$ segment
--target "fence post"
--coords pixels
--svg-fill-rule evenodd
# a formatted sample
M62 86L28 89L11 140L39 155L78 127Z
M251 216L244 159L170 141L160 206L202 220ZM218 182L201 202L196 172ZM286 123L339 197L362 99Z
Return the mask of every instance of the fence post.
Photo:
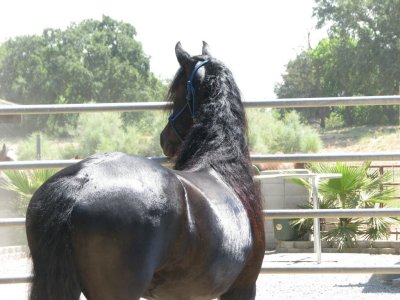
M320 264L321 262L321 246L320 225L320 221L318 217L314 219L314 224L313 222L314 231L313 229L314 235L314 251L317 255L317 263ZM318 175L312 177L312 193L313 205L313 209L319 209L319 205L318 184L319 179Z
M36 142L37 156L37 160L41 160L42 158L42 150L41 137L39 133L36 136Z

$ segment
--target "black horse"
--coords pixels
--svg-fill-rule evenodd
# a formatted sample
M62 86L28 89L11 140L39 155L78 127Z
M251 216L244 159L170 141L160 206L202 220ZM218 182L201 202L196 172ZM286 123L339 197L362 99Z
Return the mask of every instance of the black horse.
M149 299L242 299L255 299L256 283L264 253L264 235L259 193L253 181L246 137L246 121L240 93L229 70L209 54L208 45L204 42L202 55L191 57L178 43L175 50L180 66L169 92L169 97L173 102L173 109L167 125L161 134L161 145L166 155L175 158L175 169L171 170L147 159L120 153L110 153L95 155L62 170L41 186L33 196L27 211L27 237L33 261L33 279L30 294L30 300L77 300L81 292L90 300L130 300L142 297Z

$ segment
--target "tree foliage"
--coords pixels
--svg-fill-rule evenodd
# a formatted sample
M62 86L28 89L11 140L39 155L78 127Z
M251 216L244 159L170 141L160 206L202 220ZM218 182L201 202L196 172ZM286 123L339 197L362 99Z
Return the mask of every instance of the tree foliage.
M293 97L353 96L362 95L391 95L399 93L400 73L398 66L400 62L400 25L398 21L400 17L400 0L391 1L355 0L344 1L336 0L316 0L314 15L317 19L317 27L329 26L329 37L321 41L316 48L305 50L287 65L286 72L282 77L283 82L277 85L275 90L278 98ZM373 107L349 107L338 110L347 125L376 124L399 124L399 112L398 107L388 106L375 106ZM322 109L303 109L303 115L309 120L317 118L321 119L321 124L330 111L324 111L318 114Z
M166 88L154 75L150 70L149 58L143 51L141 44L135 38L137 30L130 24L116 21L104 15L101 21L89 19L77 24L73 23L65 30L47 28L40 36L23 36L10 39L0 46L0 97L22 104L57 103L108 102L118 102L160 100L164 96ZM47 119L41 118L39 122L33 126L32 130L40 128ZM62 116L57 116L55 120L62 126L67 118ZM54 123L54 118L50 118L50 122Z

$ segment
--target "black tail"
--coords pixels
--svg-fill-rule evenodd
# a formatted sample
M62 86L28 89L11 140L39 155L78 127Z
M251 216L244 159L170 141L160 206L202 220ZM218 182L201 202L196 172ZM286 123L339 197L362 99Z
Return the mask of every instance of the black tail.
M71 173L73 168L67 168L57 174L51 178L40 188L34 194L28 208L27 213L26 229L29 246L33 263L33 277L29 299L32 300L78 300L81 292L77 277L76 268L74 264L71 234L70 218L72 209L75 202L74 197L75 184L65 177L66 173Z

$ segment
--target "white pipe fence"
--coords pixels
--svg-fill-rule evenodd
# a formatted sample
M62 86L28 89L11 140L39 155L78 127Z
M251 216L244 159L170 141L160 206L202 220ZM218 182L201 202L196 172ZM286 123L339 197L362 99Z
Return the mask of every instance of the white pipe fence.
M107 103L85 104L43 105L16 105L10 106L0 105L0 115L56 114L63 113L102 112L108 111L123 112L164 110L171 108L171 103L163 102L136 102L134 103ZM367 97L346 97L312 98L282 99L263 101L248 101L243 104L247 108L272 107L276 108L303 107L353 106L358 105L400 105L400 96L369 96ZM400 161L400 152L392 152L390 153L355 153L333 154L295 154L273 155L252 155L253 163L272 162L325 162L348 161ZM304 210L304 209L296 210L264 210L265 217L270 219L289 218L320 218L343 217L381 217L385 216L400 217L400 209L343 209L339 210L319 209ZM365 273L400 274L400 266L388 266L384 267L372 266L368 267L336 266L320 266L292 267L282 267L262 268L261 274L275 274L290 273L295 274L330 273ZM77 162L79 160L55 160L51 161L34 161L0 162L0 170L11 169L63 168ZM6 226L22 226L26 223L24 218L2 218L0 222L0 228ZM0 277L0 284L29 282L32 276ZM153 157L149 158L164 164L168 163L168 159L164 157Z
M400 218L400 209L382 208L383 209L369 208L367 209L294 209L272 210L265 210L263 211L265 219L281 219L304 218L356 218L367 217L365 218L374 217L396 217Z
M32 114L57 114L89 112L103 112L107 111L122 112L165 110L171 108L171 103L167 102L124 102L120 103L103 103L81 104L51 104L29 105L0 105L0 115L14 115L19 114L23 115ZM318 98L306 98L282 99L259 101L243 101L244 107L251 108L269 107L276 108L305 107L328 107L332 106L381 105L400 105L400 96L395 95L391 96L377 96L355 97L340 97Z
M369 161L400 161L400 152L392 152L388 153L350 153L328 154L289 154L267 155L259 154L261 155L251 155L251 159L253 163L276 162L299 162L303 163L312 162L335 162L339 161L346 162ZM15 169L31 169L64 168L77 162L80 160L42 160L40 161L10 161L0 162L0 170ZM167 157L147 157L150 159L158 162L162 164L166 164L170 163Z

